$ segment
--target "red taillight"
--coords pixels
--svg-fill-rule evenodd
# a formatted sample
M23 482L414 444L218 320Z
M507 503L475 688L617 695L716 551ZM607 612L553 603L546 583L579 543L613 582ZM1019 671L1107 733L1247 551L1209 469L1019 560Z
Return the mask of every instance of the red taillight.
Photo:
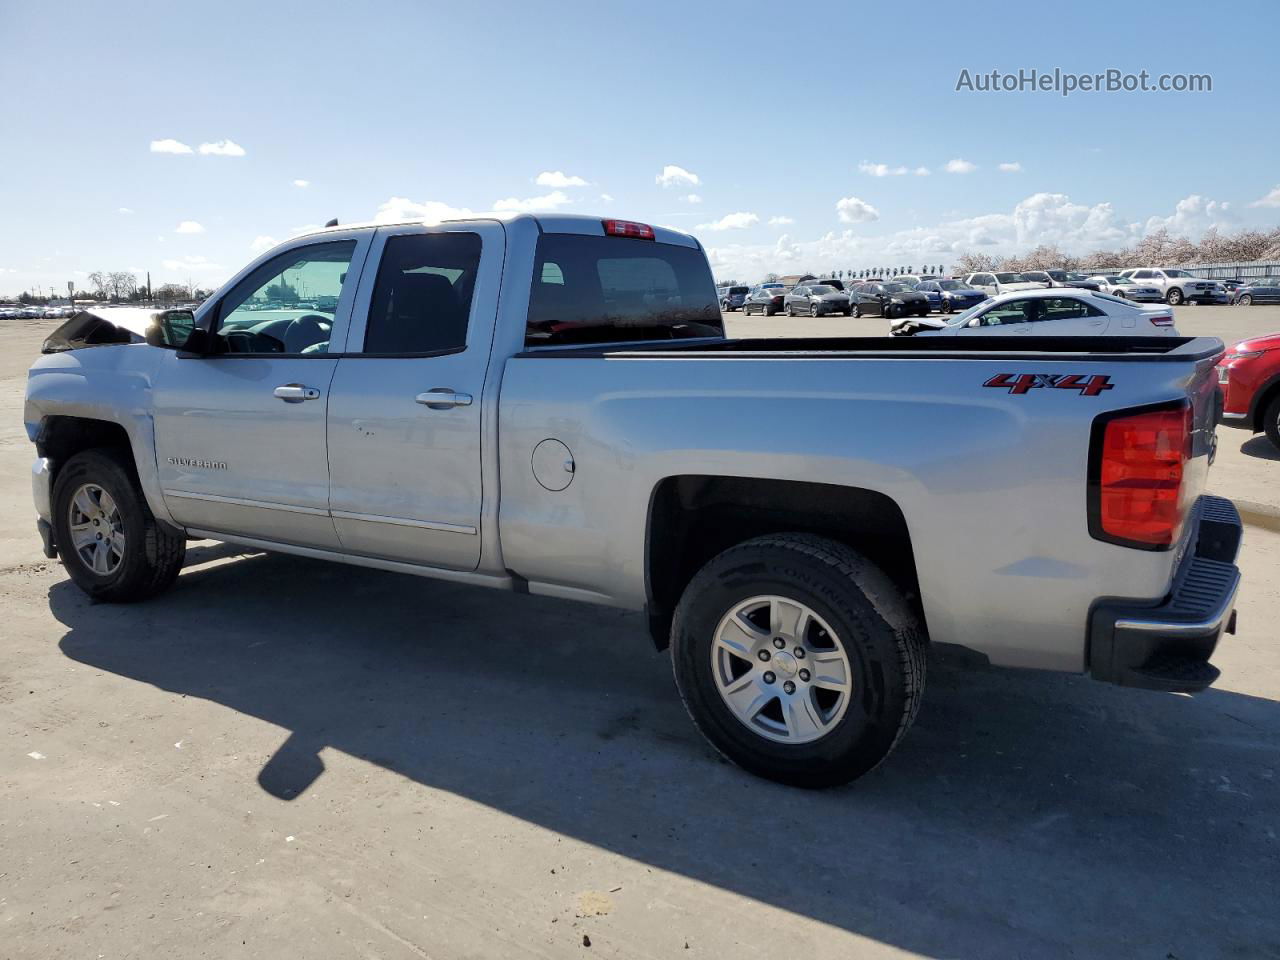
M1150 323L1155 326L1164 327L1172 326L1174 321L1172 315L1154 315L1149 317Z
M606 235L648 240L656 240L653 228L646 224L621 220L607 219L602 221Z
M780 295L771 297L774 303L779 303L783 302L783 296Z
M1191 458L1192 412L1189 402L1173 407L1117 415L1095 421L1090 470L1089 526L1091 534L1101 540L1147 549L1163 549L1177 542L1186 512L1184 493L1184 467Z

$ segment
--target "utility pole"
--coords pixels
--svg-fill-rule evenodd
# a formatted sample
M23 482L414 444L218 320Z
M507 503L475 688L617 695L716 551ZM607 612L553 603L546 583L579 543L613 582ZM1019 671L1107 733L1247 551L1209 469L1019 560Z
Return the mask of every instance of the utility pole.
M152 302L152 295L151 280L149 270L146 273L146 284L147 298L148 302Z

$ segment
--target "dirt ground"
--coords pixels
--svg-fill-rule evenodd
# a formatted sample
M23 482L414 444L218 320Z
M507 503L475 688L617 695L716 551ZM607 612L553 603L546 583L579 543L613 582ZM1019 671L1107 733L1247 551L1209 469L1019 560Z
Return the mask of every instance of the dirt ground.
M1108 957L1161 959L1280 957L1280 532L1247 528L1237 634L1219 647L1220 683L1196 698L1108 687L1082 677L993 670L956 656L934 659L916 727L886 765L847 789L805 793L754 779L719 760L684 716L665 655L654 654L635 615L204 543L193 545L176 589L140 606L92 605L39 550L27 479L33 454L20 422L25 370L53 322L6 321L0 335L0 958L188 958L735 957ZM1246 434L1223 430L1212 490L1279 500L1276 459ZM1234 339L1280 328L1280 308L1180 308L1179 329ZM732 318L735 332L763 323Z

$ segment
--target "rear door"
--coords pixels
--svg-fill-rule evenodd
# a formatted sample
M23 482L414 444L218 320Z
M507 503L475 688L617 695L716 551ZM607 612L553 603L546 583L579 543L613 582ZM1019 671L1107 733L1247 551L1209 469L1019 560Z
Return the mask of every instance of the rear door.
M494 328L505 243L504 227L498 222L379 228L376 234L354 307L345 353L334 374L328 416L330 508L337 533L345 552L463 571L476 568L480 560L482 394Z
M1039 312L1034 335L1098 336L1106 333L1111 319L1107 314L1080 298L1065 296L1039 299Z

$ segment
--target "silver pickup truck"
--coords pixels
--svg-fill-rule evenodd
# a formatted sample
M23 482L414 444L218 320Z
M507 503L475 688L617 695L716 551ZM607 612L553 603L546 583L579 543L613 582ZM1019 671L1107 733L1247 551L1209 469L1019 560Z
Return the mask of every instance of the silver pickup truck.
M338 227L297 238L259 257L196 311L82 313L57 330L30 371L24 421L37 450L32 483L44 548L90 596L106 601L139 601L176 581L188 538L210 538L268 550L646 612L655 646L670 649L676 683L694 721L715 747L753 773L810 787L849 781L879 764L907 730L922 699L927 643L967 646L999 665L1083 672L1110 683L1175 691L1199 691L1219 675L1208 662L1222 632L1232 632L1241 523L1231 502L1202 494L1213 447L1214 364L1224 350L1217 339L1032 338L737 341L726 338L707 258L694 237L640 223L580 217L526 215L441 223Z

